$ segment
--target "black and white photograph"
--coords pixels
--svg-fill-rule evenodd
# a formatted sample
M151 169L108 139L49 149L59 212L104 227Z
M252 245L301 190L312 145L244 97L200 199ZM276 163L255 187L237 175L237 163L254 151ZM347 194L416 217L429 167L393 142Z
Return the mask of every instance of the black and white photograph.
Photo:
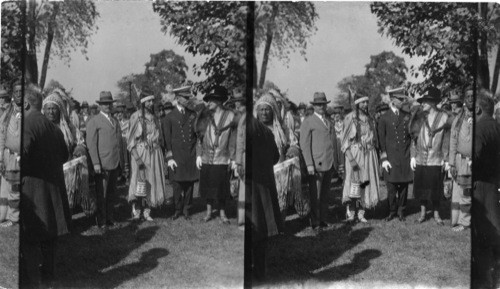
M189 1L26 0L1 2L0 118L0 288L455 288L500 289L500 4L492 2L383 2Z

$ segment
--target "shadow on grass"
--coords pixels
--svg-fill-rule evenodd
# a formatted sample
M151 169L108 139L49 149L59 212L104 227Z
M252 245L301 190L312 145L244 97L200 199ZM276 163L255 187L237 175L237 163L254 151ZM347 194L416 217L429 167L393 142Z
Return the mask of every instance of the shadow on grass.
M314 276L321 281L337 281L350 278L350 277L361 273L370 267L370 261L381 256L382 254L379 250L373 249L367 249L355 254L353 259L348 263L337 266L321 271Z
M354 229L350 224L342 223L326 230L317 236L311 234L303 236L291 235L284 235L270 240L268 244L267 271L267 278L266 285L279 284L283 282L304 281L311 279L319 278L323 280L330 280L345 279L351 276L343 274L347 265L343 265L329 269L325 272L320 271L326 268L346 252L364 241L369 235L373 228L369 227L363 227ZM381 256L381 252L377 250L369 250L352 260L352 266L357 268L351 275L358 274L367 269L370 265L369 260ZM301 219L298 221L286 222L285 227L292 227L291 231L295 231L294 226L300 226ZM322 272L318 275L317 271Z
M158 259L165 257L169 253L166 249L152 248L142 254L138 261L127 264L122 264L125 258L140 247L150 241L160 227L154 226L139 228L137 223L130 223L124 227L113 229L103 232L90 229L91 235L70 234L62 237L58 240L56 271L57 278L54 287L59 288L81 287L94 288L113 288L124 282L154 269L158 264Z

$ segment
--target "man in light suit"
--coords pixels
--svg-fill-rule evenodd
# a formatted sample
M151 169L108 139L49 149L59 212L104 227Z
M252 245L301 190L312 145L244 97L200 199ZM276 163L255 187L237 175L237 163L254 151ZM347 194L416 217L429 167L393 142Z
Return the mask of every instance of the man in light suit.
M326 95L322 92L316 92L311 103L314 108L314 113L307 118L305 118L300 130L300 144L307 168L309 176L311 209L310 217L312 230L319 232L322 228L330 226L326 222L328 203L328 195L333 172L334 169L338 169L337 144L335 129L333 124L329 121L325 115L327 102Z
M102 91L100 95L99 101L96 102L100 105L100 112L89 120L87 124L87 134L86 139L95 174L97 202L97 226L101 228L107 226L114 226L113 214L114 198L119 165L122 146L121 128L119 123L111 114L114 100L112 98L111 92L107 91Z

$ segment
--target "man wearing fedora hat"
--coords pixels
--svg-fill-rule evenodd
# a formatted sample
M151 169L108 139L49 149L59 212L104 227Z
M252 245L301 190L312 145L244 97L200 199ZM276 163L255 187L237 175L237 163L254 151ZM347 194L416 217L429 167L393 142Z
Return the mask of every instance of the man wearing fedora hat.
M240 88L235 90L233 94L233 98L229 101L233 101L235 103L236 111L235 121L238 125L237 126L236 135L237 133L236 142L236 154L235 159L237 168L236 172L235 172L239 180L238 203L238 225L240 229L244 229L245 219L245 169L245 161L246 139L246 98L243 89Z
M472 175L471 169L469 164L472 159L472 148L473 104L473 90L471 86L464 90L465 107L459 110L458 114L454 117L450 131L450 137L449 162L450 168L449 172L452 179L451 221L452 230L458 232L462 231L470 226L471 217L470 213L471 201ZM461 101L458 103L462 104L461 98L455 97Z
M449 103L451 107L451 111L454 116L455 116L461 113L462 112L463 100L458 93L454 92L452 93L450 93L450 97L448 103Z
M443 195L443 164L446 169L448 164L449 140L449 126L448 115L437 108L437 104L441 101L441 91L435 87L430 86L423 96L417 100L422 106L422 112L417 114L410 124L410 130L412 134L411 158L410 163L411 168L414 172L414 188L413 193L416 199L420 199L421 209L420 217L417 222L422 224L426 219L426 206L427 202L431 202L433 207L434 215L434 219L438 225L444 225L439 213L440 201Z
M98 227L113 226L114 222L113 213L116 187L116 183L118 175L122 145L122 136L120 124L111 114L114 101L110 91L102 91L97 102L100 106L100 112L89 120L87 124L87 134L86 139L89 152L95 173L95 177L97 201L97 212L96 219Z
M361 222L366 223L365 210L376 206L379 200L379 167L376 149L376 133L373 127L373 121L368 113L368 105L369 97L356 93L354 102L355 106L355 110L347 114L344 120L344 129L342 135L341 147L342 151L345 155L345 180L342 195L342 203L346 204L346 209L347 221L354 221L356 214L356 208L358 208L357 218Z
M408 185L413 179L413 174L410 165L410 158L411 136L409 130L410 114L401 109L406 99L405 89L401 87L388 91L390 102L385 114L381 115L377 125L379 142L381 155L380 159L383 169L382 173L386 183L388 194L389 214L385 221L390 221L397 216L400 221L405 221L405 210L407 201ZM382 107L377 106L377 111Z
M194 183L199 179L199 172L196 166L196 159L197 153L196 148L197 136L195 132L195 127L196 113L188 108L188 102L192 95L190 86L184 86L173 90L175 94L175 108L161 120L162 133L164 142L165 156L168 168L168 175L172 185L175 211L173 220L177 219L183 214L186 221L190 219L190 210L192 203Z
M316 92L313 96L312 104L314 108L314 113L305 119L301 126L300 133L300 145L309 176L310 196L311 207L310 218L311 226L314 231L319 232L321 228L330 226L326 223L328 203L328 197L333 171L338 169L339 161L337 155L337 140L333 124L325 116L327 103L329 103L324 92Z

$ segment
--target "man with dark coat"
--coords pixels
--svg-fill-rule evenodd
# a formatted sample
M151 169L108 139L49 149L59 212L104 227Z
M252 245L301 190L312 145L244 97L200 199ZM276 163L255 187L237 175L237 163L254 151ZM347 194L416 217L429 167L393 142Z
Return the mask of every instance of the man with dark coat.
M254 281L262 281L266 276L266 251L268 239L283 232L284 228L283 220L280 213L276 183L274 176L273 166L278 162L280 155L271 130L267 128L264 124L249 114L248 140L250 146L248 146L251 162L251 170L248 171L246 177L246 185L248 195L245 202L250 202L251 206L251 210L246 209L246 213L250 218L252 247L251 250L252 255L250 259ZM251 191L249 186L251 183Z
M498 288L498 278L500 271L499 265L500 255L500 161L500 126L492 117L494 104L492 98L483 92L479 92L476 101L476 118L474 144L474 155L472 163L472 168L474 184L472 195L472 206L471 210L472 216L472 273L471 288Z
M49 282L54 278L55 252L55 244L57 237L67 233L71 218L65 186L63 170L63 164L68 158L68 153L62 132L44 116L40 112L42 101L42 94L35 88L28 88L25 94L24 109L24 123L22 159L23 174L21 194L20 226L21 262L21 270L20 274L21 286L31 286L38 288L41 282Z
M97 206L97 226L101 228L107 226L114 226L114 221L113 214L116 186L119 171L121 151L123 149L121 128L120 124L111 114L114 101L110 91L104 91L100 93L100 98L98 102L100 106L100 112L91 118L87 124L87 133L86 138L90 156L96 176L95 175Z
M173 218L175 220L183 214L185 219L190 220L190 215L189 210L192 204L194 182L198 180L199 176L199 171L196 166L196 160L197 154L196 147L197 137L195 131L196 112L186 108L190 97L191 97L190 86L186 86L174 90L177 103L175 109L164 118L161 123L165 150L165 156L169 172L169 178L172 183L174 199L175 212Z
M378 136L381 154L380 160L382 163L384 179L388 190L389 215L386 219L388 222L398 216L400 221L404 221L405 217L404 213L407 201L408 184L413 180L413 174L410 165L410 158L411 138L409 130L410 114L400 108L406 98L403 87L389 91L391 101L389 109L386 113L381 116L378 122Z

